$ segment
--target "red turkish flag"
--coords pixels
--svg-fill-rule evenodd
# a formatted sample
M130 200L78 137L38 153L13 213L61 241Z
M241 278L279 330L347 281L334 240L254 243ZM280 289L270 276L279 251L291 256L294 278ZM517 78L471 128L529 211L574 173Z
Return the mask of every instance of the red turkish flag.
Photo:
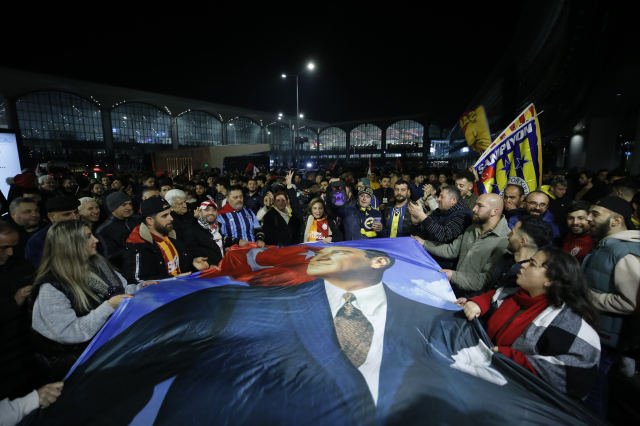
M218 266L220 270L212 269L206 270L200 273L199 277L208 278L227 276L234 280L248 283L251 286L281 286L296 285L316 279L306 274L307 267L310 261L323 247L318 245L302 245L278 248L270 245L259 249L254 242L241 248L236 245L230 249Z
M403 168L399 158L397 158L397 163L396 165L397 169L398 169L402 170Z
M495 171L493 166L486 168L482 174L481 179L482 182L484 182L493 178L494 178L495 175Z

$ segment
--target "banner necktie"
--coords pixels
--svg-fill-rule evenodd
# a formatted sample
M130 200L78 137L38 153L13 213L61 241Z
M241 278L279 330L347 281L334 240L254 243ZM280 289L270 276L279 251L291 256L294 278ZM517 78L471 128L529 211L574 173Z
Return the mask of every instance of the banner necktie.
M372 325L360 310L351 304L357 299L353 293L345 293L343 296L346 302L337 313L334 322L339 342L344 352L356 368L359 368L365 361L371 346L374 331Z

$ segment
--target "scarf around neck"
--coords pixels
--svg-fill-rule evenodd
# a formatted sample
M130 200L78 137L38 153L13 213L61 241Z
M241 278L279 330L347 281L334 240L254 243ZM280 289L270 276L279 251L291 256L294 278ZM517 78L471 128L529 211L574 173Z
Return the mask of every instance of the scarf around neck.
M206 230L208 230L212 236L213 239L216 243L220 249L223 258L224 256L224 252L222 240L222 236L219 231L218 226L218 222L216 221L212 225L202 218L200 218L198 220L199 225Z
M88 279L88 283L89 287L96 295L105 300L107 300L114 295L124 293L124 287L116 273L105 261L98 261L90 266L90 271Z

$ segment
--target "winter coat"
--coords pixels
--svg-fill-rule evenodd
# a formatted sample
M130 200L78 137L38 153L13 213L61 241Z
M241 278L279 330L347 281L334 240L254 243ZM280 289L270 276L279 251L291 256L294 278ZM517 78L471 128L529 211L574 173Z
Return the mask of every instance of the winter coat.
M297 236L300 226L300 220L287 208L290 213L290 216L288 224L276 208L273 207L264 215L262 228L265 236L265 244L270 245L285 246L297 244Z
M95 235L98 239L100 243L99 248L101 254L115 266L118 267L122 266L122 257L125 251L125 242L134 229L141 223L142 219L138 217L130 217L126 219L119 219L112 215L109 219L105 222L95 231Z
M192 227L197 225L197 219L195 219L192 211L188 211L182 215L178 214L171 210L171 215L173 219L173 229L176 233L176 237L180 240L184 240L184 235L188 229Z
M136 283L149 280L160 280L174 277L168 273L161 249L154 240L148 227L144 223L137 226L125 242L125 250L123 255L122 272L129 283ZM170 231L168 238L175 248L179 259L180 273L192 272L191 259L187 253L184 245L181 241L176 239L175 231Z
M218 245L214 240L211 233L196 222L196 224L186 230L182 240L185 246L186 251L190 258L193 259L200 257L206 257L209 265L218 265L224 256ZM223 245L223 249L233 245L232 239L222 236Z

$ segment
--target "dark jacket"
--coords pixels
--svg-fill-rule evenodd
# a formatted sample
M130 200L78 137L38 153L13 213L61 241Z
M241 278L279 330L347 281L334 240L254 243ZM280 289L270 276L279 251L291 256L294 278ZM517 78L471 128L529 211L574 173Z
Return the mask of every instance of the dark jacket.
M417 233L422 238L426 240L435 241L448 244L454 240L466 230L472 224L472 214L464 200L461 200L447 210L437 209L428 216L416 228Z
M135 228L125 242L125 249L122 258L122 273L129 283L138 283L142 281L153 280L160 280L174 277L168 273L161 249L155 242L148 227L143 223ZM179 257L180 273L192 272L191 259L187 253L184 245L180 240L176 239L175 231L171 231L169 235L169 239L175 248Z
M196 222L196 224L186 230L182 240L185 246L186 251L189 257L193 259L200 257L206 257L209 265L217 265L223 259L223 254L209 231L205 229ZM223 248L231 247L233 244L232 238L222 236Z
M344 237L334 219L328 218L328 222L331 233L331 242L339 242L344 241ZM300 227L298 243L302 243L306 242L306 232L307 222L310 218L314 219L312 215L308 215L300 222Z
M40 230L31 237L28 242L25 249L25 257L33 266L37 268L41 264L46 238L46 237L52 224L50 222L46 227Z
M283 218L275 207L273 207L264 215L262 229L265 236L265 244L269 245L284 246L298 244L297 237L300 226L300 221L296 215L292 213L288 223Z
M528 262L528 259L520 262L516 262L512 253L504 253L498 263L491 279L482 292L486 292L491 290L495 290L500 287L503 288L513 288L517 287L517 275L520 271L522 267L522 264Z
M393 187L385 188L381 187L374 191L374 195L378 198L380 204L384 204L388 206L395 201L395 195ZM384 201L386 197L386 202Z
M560 230L556 223L553 214L550 210L547 210L544 215L540 218L545 222L549 224L552 230L553 234L553 238L551 244L562 249L563 245L563 239L561 235ZM512 230L526 212L527 211L523 211L516 215L513 215L509 218L508 223L509 226Z
M248 191L244 195L244 206L251 210L255 215L258 211L264 204L262 195L258 189L252 196ZM295 200L295 198L291 201Z
M138 217L130 217L126 219L119 219L112 215L111 217L96 230L95 235L98 239L100 243L99 250L112 264L118 268L122 266L122 257L125 250L125 242L134 229L141 223L142 219Z
M12 399L26 395L38 387L36 369L34 369L35 359L31 346L29 337L31 320L27 308L27 300L22 306L18 306L14 297L15 293L20 289L26 286L31 285L35 269L29 262L21 258L11 256L5 265L0 266L0 400L8 397Z
M401 231L403 236L411 236L414 226L413 226L410 212L408 206L407 206L404 213L402 226ZM388 238L391 232L390 221L394 206L390 206L385 209L385 215L382 223L386 226L386 228L383 235Z
M184 240L184 235L188 229L193 226L197 225L197 221L194 216L192 212L188 210L185 214L181 215L171 211L171 215L173 219L173 230L175 231L177 239Z

